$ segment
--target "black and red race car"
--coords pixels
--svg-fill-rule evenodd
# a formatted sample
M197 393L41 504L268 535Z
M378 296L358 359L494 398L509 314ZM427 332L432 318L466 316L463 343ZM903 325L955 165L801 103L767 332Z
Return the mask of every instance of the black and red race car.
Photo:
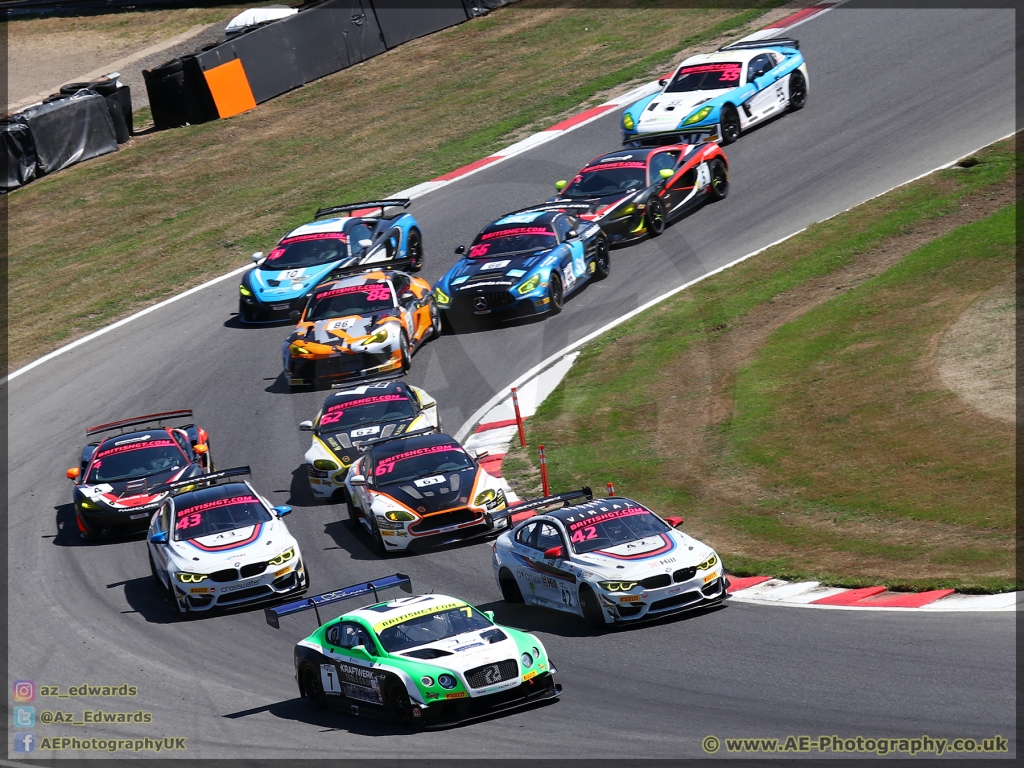
M87 444L82 451L79 466L68 469L65 475L75 482L73 494L77 525L84 539L102 534L143 532L148 529L151 516L167 495L166 490L153 493L148 490L167 483L211 472L213 467L207 431L193 423L179 424L193 416L188 409L151 414L89 427L85 430L88 437L117 430L120 434ZM148 429L128 430L144 425L155 425ZM162 422L179 422L178 426L164 426Z
M622 243L648 235L654 237L661 234L668 222L703 202L724 199L729 192L728 159L716 142L699 144L678 144L649 148L628 148L598 157L586 165L573 180L556 182L557 196L548 200L550 204L563 203L582 219L594 222L602 228L610 244Z

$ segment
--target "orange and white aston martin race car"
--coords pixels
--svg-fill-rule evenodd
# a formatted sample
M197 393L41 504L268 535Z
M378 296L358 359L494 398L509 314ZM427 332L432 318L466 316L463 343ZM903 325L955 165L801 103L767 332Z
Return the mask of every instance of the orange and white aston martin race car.
M291 388L316 387L321 383L335 383L395 371L408 370L413 352L428 338L440 334L441 323L429 283L402 272L374 270L358 275L328 280L317 287L299 318L297 327L284 344L283 357L285 374Z

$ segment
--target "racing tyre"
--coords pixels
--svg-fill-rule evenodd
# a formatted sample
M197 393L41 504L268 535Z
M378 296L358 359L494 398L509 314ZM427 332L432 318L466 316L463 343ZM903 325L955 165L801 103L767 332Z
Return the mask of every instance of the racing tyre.
M403 331L401 333L400 342L401 368L402 372L408 372L411 366L411 355L409 342L407 334Z
M608 277L610 273L610 259L607 241L602 238L598 241L594 264L595 262L594 280L602 280Z
M399 725L408 726L412 724L413 718L412 707L406 687L397 680L391 680L386 687L387 707L393 721Z
M386 556L388 553L381 531L375 522L371 521L371 527L372 531L371 535L374 549L378 555L382 557ZM368 514L367 517L369 518L372 516Z
M436 338L440 337L443 331L443 324L440 310L437 307L435 303L431 302L431 337Z
M521 590L512 573L507 569L503 568L499 573L499 584L503 599L508 603L524 603L525 601Z
M652 198L647 204L647 208L645 213L647 230L650 237L656 237L662 234L665 228L665 212L664 205L659 198Z
M255 310L244 303L245 302L239 301L239 312L240 320L245 323L255 323L258 319L258 315Z
M362 526L358 519L359 515L357 510L351 499L347 498L348 494L346 492L346 503L348 518L357 528Z
M601 609L596 596L590 587L584 584L579 588L579 597L580 605L585 619L592 627L599 628L603 628L606 623Z
M797 70L790 76L789 87L789 92L790 96L789 103L789 110L796 111L801 109L806 105L807 97L807 89L806 80L801 71Z
M553 272L549 281L549 312L553 315L557 314L562 310L564 295L561 278Z
M711 178L709 192L713 201L719 201L724 199L728 195L729 185L728 171L723 161L719 159L711 160L709 168Z
M739 116L735 107L731 105L725 105L721 111L721 130L722 136L721 145L727 145L733 143L739 138L741 131Z
M165 585L158 575L151 552L148 556L152 577L157 588L161 595L164 595L168 593L167 587Z
M300 669L300 678L302 682L302 695L306 700L308 705L316 709L320 709L326 707L326 697L322 688L322 683L316 669L310 663L304 663Z
M422 269L423 263L423 249L421 233L416 229L412 229L408 237L407 248L407 255L410 261L409 272L418 272Z

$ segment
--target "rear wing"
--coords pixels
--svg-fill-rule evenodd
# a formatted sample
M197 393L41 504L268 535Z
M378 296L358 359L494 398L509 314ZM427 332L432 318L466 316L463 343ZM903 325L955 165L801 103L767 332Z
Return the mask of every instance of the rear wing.
M406 375L404 371L372 377L354 382L350 381L331 385L331 390L339 390L354 389L363 386L397 380L402 378Z
M323 623L319 611L319 607L363 596L372 593L375 602L379 602L378 591L394 588L398 588L407 593L412 594L411 576L399 573L379 579L342 588L332 592L306 597L300 600L264 609L266 620L271 627L280 629L280 617L313 609L320 627Z
M791 48L799 50L800 46L798 40L790 38L769 38L757 40L742 40L729 44L718 49L720 51L724 51L766 48Z
M192 417L191 408L151 414L88 427L85 432L87 436L117 429L122 429L143 424L159 422L166 420Z
M211 483L217 480L244 475L251 475L250 467L248 465L178 480L162 484L149 489L148 493L153 494L168 491L172 492L190 486L195 486L200 484Z
M314 216L314 220L323 216L337 214L346 214L351 215L355 211L380 209L382 216L386 208L395 207L407 208L411 204L411 199L390 199L382 200L366 201L338 206L334 206L318 209Z
M541 212L554 211L569 211L573 210L588 211L594 207L594 203L576 203L549 201L506 213L501 218L521 213L537 211Z
M439 433L440 431L435 427L429 427L382 438L378 438L362 441L353 441L353 446L360 450L365 450L372 446L406 438L429 434Z
M577 500L584 499L588 501L594 499L590 486L585 486L578 490L545 497L509 507L491 514L492 518L510 517L514 514L517 515L524 511L542 509L547 507L562 508L570 505Z

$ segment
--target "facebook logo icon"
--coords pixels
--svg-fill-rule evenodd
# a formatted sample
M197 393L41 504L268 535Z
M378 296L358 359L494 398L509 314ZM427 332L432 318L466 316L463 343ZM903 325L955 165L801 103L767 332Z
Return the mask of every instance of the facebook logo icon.
M35 751L35 738L33 733L29 732L20 732L14 734L14 752L19 753L30 753Z

